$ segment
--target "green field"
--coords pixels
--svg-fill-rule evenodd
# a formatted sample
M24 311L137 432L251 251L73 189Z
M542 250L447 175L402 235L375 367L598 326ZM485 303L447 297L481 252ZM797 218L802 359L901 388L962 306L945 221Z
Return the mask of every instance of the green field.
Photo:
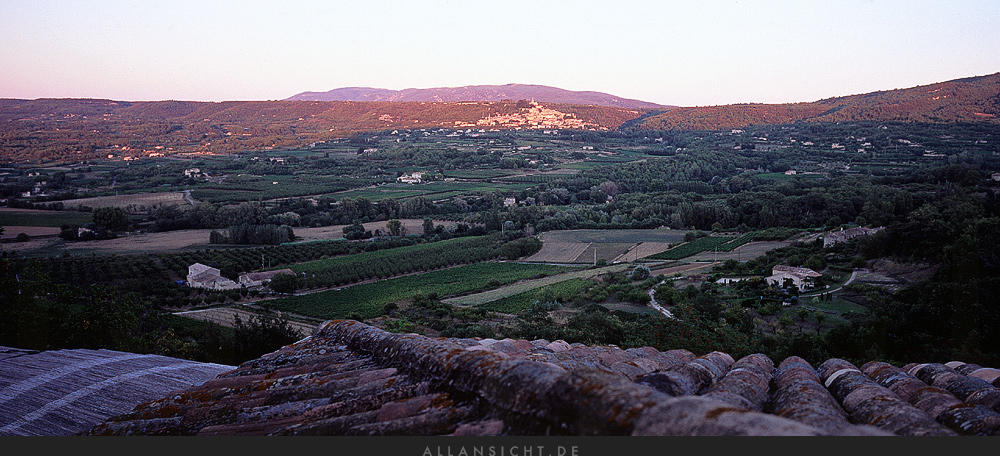
M201 184L192 190L192 196L196 199L214 203L248 201L260 199L271 199L331 193L370 184L370 181L341 176L301 174L291 175L247 175L228 176L222 183L211 183Z
M699 238L693 241L684 243L678 246L655 255L648 256L649 259L678 260L706 251L714 249L737 239L736 237L711 236Z
M0 226L32 226L59 227L63 225L82 225L92 222L92 217L90 213L70 211L0 211Z
M660 242L673 243L682 241L687 231L681 230L659 229L612 229L606 230L581 229L577 230L565 230L545 232L542 236L543 241L548 242L608 243L621 243L634 244L644 242Z
M560 164L559 167L565 169L573 169L585 171L595 169L602 166L606 166L610 164L605 162L583 161L585 162L580 162Z
M629 265L622 263L598 268L580 269L566 268L567 272L536 279L526 280L507 286L491 290L449 298L444 301L450 304L464 306L480 305L492 302L523 293L531 292L544 287L575 279L585 279L609 272L620 272L626 270Z
M544 265L530 265L514 263L486 262L357 285L346 288L284 298L266 302L267 307L286 312L290 312L323 319L335 319L352 317L371 318L381 315L383 306L421 294L427 295L433 293L443 296L473 292L545 274L556 274L573 268Z
M412 259L423 260L445 254L454 255L467 250L488 251L492 240L486 237L464 237L444 241L372 251L289 265L288 267L297 273L318 271L344 267L361 263L373 263L381 261L404 262Z
M461 182L431 182L422 184L399 184L395 183L382 185L372 188L365 188L338 192L330 196L340 199L345 198L364 198L374 202L385 199L402 199L422 196L437 200L476 192L485 193L491 192L520 191L531 185L526 183L505 183Z
M483 179L507 176L518 173L516 171L503 169L477 169L473 170L463 169L458 169L454 170L447 170L443 171L443 175L447 178L472 179Z
M493 311L505 313L517 313L530 308L533 303L539 300L544 295L550 292L554 298L566 301L577 295L591 286L593 282L587 279L581 278L574 278L543 287L539 289L527 291L483 304L478 307Z
M787 175L783 173L764 173L753 176L761 179L770 180L778 182L782 182L787 181L798 178L809 179L816 179L824 176L821 174L801 174Z

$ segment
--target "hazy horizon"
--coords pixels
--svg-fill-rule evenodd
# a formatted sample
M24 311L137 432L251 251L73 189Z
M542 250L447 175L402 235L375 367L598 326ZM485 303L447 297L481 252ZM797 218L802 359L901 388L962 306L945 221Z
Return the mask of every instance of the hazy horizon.
M863 0L818 3L721 1L689 5L670 2L511 2L488 6L441 1L287 2L178 1L165 3L106 1L61 2L12 0L0 4L0 32L4 45L4 71L0 76L0 98L96 98L129 101L179 100L190 101L280 100L305 91L322 92L347 86L393 89L519 84L543 85L576 91L593 91L666 105L697 106L724 104L807 102L832 97L917 86L1000 72L1000 42L990 39L1000 28L1000 9L991 1L917 2Z

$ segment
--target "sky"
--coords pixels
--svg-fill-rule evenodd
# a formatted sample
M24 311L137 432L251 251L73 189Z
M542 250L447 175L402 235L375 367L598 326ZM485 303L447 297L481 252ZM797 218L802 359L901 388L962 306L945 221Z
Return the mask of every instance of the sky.
M159 100L221 101L283 99L304 91L325 91L342 87L421 88L514 83L548 85L570 90L589 90L668 105L695 106L740 103L806 102L830 97L901 88L1000 72L1000 0L887 1L879 0L784 1L708 0L694 1L561 1L333 0L319 1L139 0L1 0L0 5L0 98L99 98L130 101Z

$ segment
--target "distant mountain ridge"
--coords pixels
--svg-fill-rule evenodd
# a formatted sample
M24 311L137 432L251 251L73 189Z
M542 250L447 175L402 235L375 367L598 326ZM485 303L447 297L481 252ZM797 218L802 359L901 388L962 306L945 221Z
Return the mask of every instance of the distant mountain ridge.
M608 106L632 109L661 109L667 107L659 104L614 96L606 93L591 91L573 91L542 85L508 84L506 85L477 85L458 87L444 87L420 89L412 88L396 90L362 87L345 87L323 92L302 92L286 99L286 101L379 101L402 102L408 101L427 102L473 102L515 100L531 100L550 103Z

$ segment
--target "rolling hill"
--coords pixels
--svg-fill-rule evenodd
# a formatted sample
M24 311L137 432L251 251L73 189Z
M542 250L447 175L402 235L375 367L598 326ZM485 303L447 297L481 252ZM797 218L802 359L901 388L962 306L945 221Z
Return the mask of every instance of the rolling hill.
M654 109L667 107L659 104L637 100L622 98L605 93L590 91L573 91L542 85L508 84L506 85L478 85L459 87L445 87L421 89L412 88L401 90L395 90L361 87L352 87L340 88L324 92L302 92L285 100L292 101L380 101L457 102L517 100L533 100L544 103L610 106L631 109Z
M303 147L315 142L347 137L357 132L403 129L441 128L511 129L520 128L615 130L625 122L639 117L647 111L595 105L544 104L508 101L486 102L461 102L244 101L214 102L168 101L134 102L92 99L0 99L0 159L13 161L84 160L100 156L115 148L119 154L142 156L154 153L243 151L276 148Z
M649 115L629 123L628 129L669 130L712 130L738 128L754 125L771 125L804 122L887 121L943 123L941 122L977 122L1000 123L1000 73L990 75L966 78L915 87L831 98L805 103L775 104L740 104L700 107L680 107Z

